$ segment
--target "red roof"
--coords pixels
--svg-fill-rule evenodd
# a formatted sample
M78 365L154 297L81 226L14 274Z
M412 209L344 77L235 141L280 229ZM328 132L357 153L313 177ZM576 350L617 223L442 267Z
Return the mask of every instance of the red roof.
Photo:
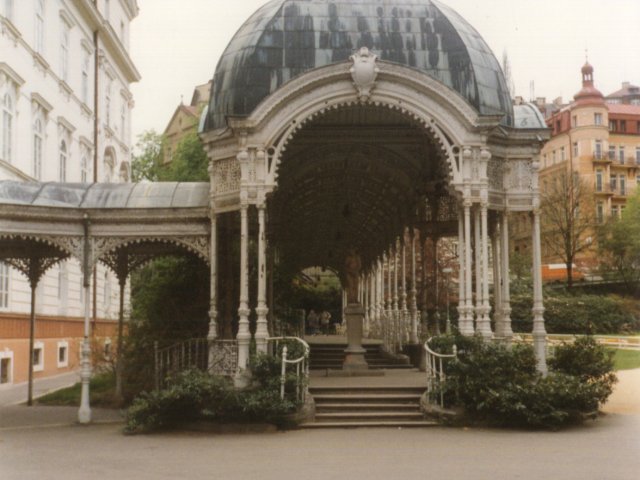
M608 109L610 114L634 115L640 115L640 105L615 104L608 104Z

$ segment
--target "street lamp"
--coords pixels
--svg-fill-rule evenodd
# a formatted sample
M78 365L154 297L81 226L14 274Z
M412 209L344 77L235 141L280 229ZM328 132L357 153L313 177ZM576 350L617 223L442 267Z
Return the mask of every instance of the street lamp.
M449 289L450 275L453 271L452 268L445 268L441 270L446 276L446 334L451 334L450 310L449 301Z

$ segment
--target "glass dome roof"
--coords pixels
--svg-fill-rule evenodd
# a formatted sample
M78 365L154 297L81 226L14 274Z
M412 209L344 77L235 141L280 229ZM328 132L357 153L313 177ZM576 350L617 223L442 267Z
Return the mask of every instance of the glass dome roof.
M507 86L498 61L477 31L452 9L435 0L272 0L253 14L237 32L220 59L214 77L214 87L204 131L226 126L226 116L248 116L259 103L289 80L311 69L345 61L364 45L377 54L381 60L393 62L423 71L460 94L482 115L504 115L503 124L512 125L513 112Z

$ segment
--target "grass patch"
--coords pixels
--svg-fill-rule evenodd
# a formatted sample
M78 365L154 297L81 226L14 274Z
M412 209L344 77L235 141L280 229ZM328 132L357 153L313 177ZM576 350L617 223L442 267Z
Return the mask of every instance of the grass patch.
M640 350L615 349L615 353L614 357L615 367L614 365L615 370L627 370L640 368Z
M107 408L117 408L122 406L120 401L115 397L115 377L113 373L102 373L94 376L90 382L90 402L92 406ZM53 392L37 399L37 403L41 405L56 406L76 406L80 404L81 388L81 383L77 383L70 387Z

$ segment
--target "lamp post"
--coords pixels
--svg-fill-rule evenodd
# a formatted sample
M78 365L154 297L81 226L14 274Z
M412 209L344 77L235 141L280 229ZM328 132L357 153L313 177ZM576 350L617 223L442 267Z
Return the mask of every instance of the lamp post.
M453 270L450 268L445 268L441 270L446 276L446 334L451 334L450 310L449 294L450 276Z

